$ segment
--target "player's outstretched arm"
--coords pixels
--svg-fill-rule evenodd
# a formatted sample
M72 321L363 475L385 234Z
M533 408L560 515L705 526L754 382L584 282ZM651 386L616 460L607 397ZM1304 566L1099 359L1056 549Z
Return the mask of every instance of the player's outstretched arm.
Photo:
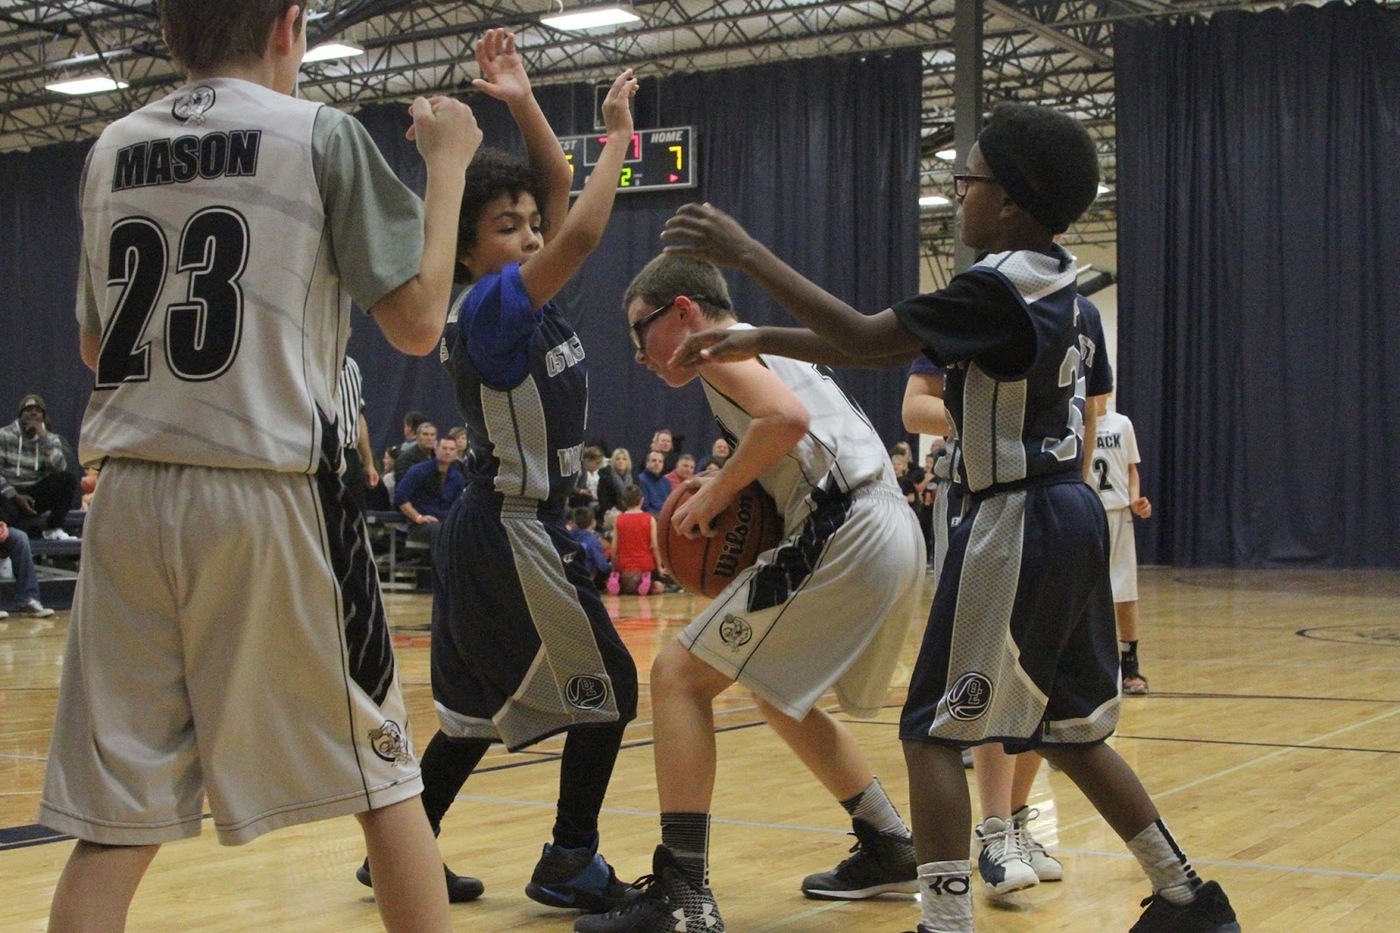
M907 351L880 357L859 357L832 345L808 329L794 328L761 327L738 329L714 328L687 336L678 346L670 361L672 366L689 366L709 362L730 362L753 358L762 353L783 356L831 366L851 368L883 368L908 363L915 354Z
M601 239L612 210L625 153L633 131L630 101L637 91L638 82L632 70L628 68L616 78L607 95L602 108L607 130L607 139L597 163L584 188L554 235L533 259L521 266L521 279L534 306L539 307L554 296L577 270Z
M705 259L717 265L739 269L750 276L796 318L829 343L853 353L858 359L885 358L904 352L911 355L920 349L920 341L887 310L868 317L797 273L744 230L733 218L708 203L683 205L668 222L661 235L666 251Z
M475 50L482 77L473 80L474 87L507 105L525 142L529 164L541 175L546 192L544 202L538 205L542 216L542 230L545 241L550 240L568 213L568 194L572 179L572 171L553 130L534 96L522 58L516 50L515 35L504 29L489 29L476 44Z
M434 350L441 335L450 298L455 263L458 216L465 183L465 170L482 142L482 134L468 105L446 97L421 98L416 98L409 109L414 121L407 134L416 144L428 170L424 199L424 248L418 274L379 300L370 310L391 345L405 353L422 356Z
M915 372L908 376L902 404L902 419L905 429L913 433L943 435L948 434L949 422L946 406L943 400L944 376Z

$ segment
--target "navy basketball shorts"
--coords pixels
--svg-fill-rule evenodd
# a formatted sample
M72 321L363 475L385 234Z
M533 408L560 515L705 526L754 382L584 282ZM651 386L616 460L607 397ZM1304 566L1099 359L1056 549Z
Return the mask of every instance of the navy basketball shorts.
M1119 713L1118 654L1110 583L1105 515L1095 492L1078 480L1029 487L975 499L953 533L901 719L900 738L962 747L1000 740L1012 752L1043 746L1099 743L1113 732Z
M474 485L455 504L445 521L434 550L435 582L431 645L432 689L441 729L449 736L498 740L515 751L571 727L626 722L636 717L637 670L583 565L582 554L564 528L562 516L543 515L540 501L507 497Z

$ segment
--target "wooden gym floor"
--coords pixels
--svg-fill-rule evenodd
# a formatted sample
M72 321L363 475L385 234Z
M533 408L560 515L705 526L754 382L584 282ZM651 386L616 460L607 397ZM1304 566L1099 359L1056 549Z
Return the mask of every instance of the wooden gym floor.
M1138 771L1202 876L1222 881L1247 931L1381 930L1400 920L1400 642L1400 572L1186 571L1145 567L1141 573L1142 659L1153 693L1127 700L1114 745ZM743 690L724 694L717 719L720 758L712 840L712 882L731 933L909 930L916 924L916 906L905 896L850 903L805 900L797 888L804 873L829 869L847 855L846 816L759 721ZM164 847L138 893L128 928L137 931L352 931L381 929L369 892L353 880L362 852L357 823L348 817L276 832L240 848L217 847L213 834ZM71 840L36 840L33 826L51 726L68 614L43 621L12 618L0 627L0 867L6 893L0 930L42 930L58 873L72 846ZM493 749L446 819L440 844L449 865L484 879L488 893L475 904L453 906L458 929L473 931L566 931L575 916L533 904L521 891L551 826L560 739L516 755ZM1127 930L1149 889L1138 867L1063 775L1044 771L1032 802L1045 814L1034 828L1064 858L1067 880L1013 895L996 907L978 896L975 912L983 932ZM692 616L697 600L684 595L608 598L643 675L642 710L628 731L602 820L603 851L624 878L645 874L658 834L646 679L651 657ZM435 726L428 684L427 595L388 595L417 747L422 748ZM897 804L907 813L907 785L895 725L930 594L926 594L885 712L874 720L848 721Z

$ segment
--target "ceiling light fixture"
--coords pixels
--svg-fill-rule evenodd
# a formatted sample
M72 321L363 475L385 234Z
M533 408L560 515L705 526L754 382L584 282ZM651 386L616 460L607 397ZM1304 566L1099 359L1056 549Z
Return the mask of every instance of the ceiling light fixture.
M108 92L129 87L128 83L114 80L108 77L90 77L56 82L45 86L49 90L70 95L84 95Z
M953 161L956 157L957 154L955 149L951 148L945 148L937 151L935 154L938 158L947 161Z
M919 201L919 207L937 207L948 206L952 202L945 196L939 195L920 196Z
M353 45L334 42L329 42L318 45L307 52L303 58L303 63L309 63L328 60L349 58L365 54L363 49Z
M615 5L583 7L572 13L565 13L562 0L556 0L559 4L559 12L540 17L540 24L563 31L583 30L640 21L640 17L631 11Z

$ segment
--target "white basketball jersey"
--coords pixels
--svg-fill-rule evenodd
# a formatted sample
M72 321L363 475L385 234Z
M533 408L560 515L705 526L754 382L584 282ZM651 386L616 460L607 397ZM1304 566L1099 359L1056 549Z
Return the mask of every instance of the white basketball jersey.
M758 482L775 500L784 517L786 530L790 532L811 511L809 496L816 487L829 492L849 492L871 483L885 483L898 495L898 484L882 441L857 403L846 395L825 367L780 356L763 355L758 359L800 398L809 413L809 431L790 452L761 475ZM710 408L726 434L741 441L753 416L702 379Z
M1127 417L1116 412L1108 412L1098 417L1094 449L1092 453L1092 482L1100 496L1105 510L1122 509L1130 506L1129 465L1139 463L1140 459L1132 423Z
M80 458L84 464L114 456L217 467L314 473L337 418L338 388L350 307L331 265L325 210L313 169L311 136L320 106L243 81L216 78L187 87L110 125L90 153L82 195L84 269L101 324L102 341L93 393L82 425Z

